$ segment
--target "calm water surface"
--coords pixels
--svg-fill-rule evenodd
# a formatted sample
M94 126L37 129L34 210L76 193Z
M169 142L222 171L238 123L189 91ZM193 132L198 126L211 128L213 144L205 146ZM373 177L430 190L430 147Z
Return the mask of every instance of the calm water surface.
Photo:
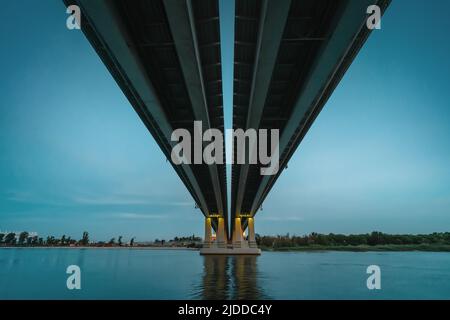
M286 253L264 252L260 257L227 257L213 256L203 257L196 251L147 250L123 249L0 249L0 299L264 299L450 299L450 253L409 252L363 253L340 252ZM366 288L366 267L373 264L379 265L382 273L381 290L371 291ZM66 286L66 267L73 264L81 266L81 290L68 290Z

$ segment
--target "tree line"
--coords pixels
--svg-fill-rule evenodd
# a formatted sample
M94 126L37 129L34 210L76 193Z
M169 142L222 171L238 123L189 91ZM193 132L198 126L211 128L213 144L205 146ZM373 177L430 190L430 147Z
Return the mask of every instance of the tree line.
M13 232L3 233L0 232L0 246L76 246L131 246L135 245L135 237L133 237L125 244L122 236L114 237L107 241L102 241L94 242L90 241L88 232L84 230L81 239L77 240L63 234L59 239L53 236L47 236L45 239L37 236L30 236L30 232L24 231L18 234ZM191 236L176 237L170 241L156 239L152 244L159 246L178 244L194 247L203 240L194 234Z
M352 234L348 235L340 234L320 234L314 232L308 235L298 236L292 235L262 236L256 235L256 240L259 246L275 248L313 246L357 246L366 245L370 246L385 245L408 245L431 244L446 244L450 245L450 232L426 234L390 234L374 231L375 232L364 234Z
M102 241L94 243L90 241L88 232L84 231L81 238L79 240L73 239L69 236L63 235L59 238L52 236L47 236L45 239L41 237L35 236L30 236L29 232L25 231L18 234L13 232L5 233L0 233L0 245L4 245L11 246L9 245L30 246L86 246L90 245L99 246L117 245L121 246L123 245L122 236L119 236L117 242L114 237L108 242L104 242ZM131 238L129 245L133 246L135 238Z

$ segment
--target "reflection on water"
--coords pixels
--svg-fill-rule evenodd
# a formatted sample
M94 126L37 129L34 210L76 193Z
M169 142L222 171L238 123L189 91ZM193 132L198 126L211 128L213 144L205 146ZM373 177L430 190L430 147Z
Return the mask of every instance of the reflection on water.
M228 299L266 299L270 298L264 293L260 284L261 276L258 270L257 260L258 256L216 256L203 256L203 274L200 283L194 287L194 291L191 298L202 299L225 300Z
M238 299L450 299L450 253L422 252L318 252L314 253L296 252L265 252L260 256L201 256L195 251L115 249L21 249L0 249L0 300L7 299L217 299L225 300ZM367 290L367 265L379 265L382 271L382 290ZM66 268L73 264L78 265L82 271L82 290L68 290Z

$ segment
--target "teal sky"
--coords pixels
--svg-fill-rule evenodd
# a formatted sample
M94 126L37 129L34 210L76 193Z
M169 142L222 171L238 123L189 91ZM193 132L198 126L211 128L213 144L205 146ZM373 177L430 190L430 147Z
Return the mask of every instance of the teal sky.
M0 230L26 230L58 236L64 234L79 238L84 230L89 231L93 239L102 240L123 235L126 239L134 235L140 241L203 233L203 220L192 199L148 132L82 33L65 27L66 15L62 1L3 0L0 18ZM450 78L449 1L410 1L394 0L382 20L382 29L374 31L302 143L256 217L256 230L261 234L325 232L355 233L372 231L421 233L450 230ZM221 5L222 45L226 126L231 127L233 36L233 1L222 1Z

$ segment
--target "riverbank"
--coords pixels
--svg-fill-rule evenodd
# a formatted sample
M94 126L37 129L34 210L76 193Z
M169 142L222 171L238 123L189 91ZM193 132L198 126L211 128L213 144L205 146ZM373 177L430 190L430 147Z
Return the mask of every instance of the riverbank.
M288 247L271 248L267 247L260 247L262 251L274 251L278 252L295 251L307 252L310 251L337 251L360 252L399 252L412 251L435 252L450 252L450 245L444 244L421 244L417 245L378 245L372 246L366 245L350 246L352 245L342 246L335 246L313 245L308 246Z
M366 245L352 246L330 246L316 245L292 247L286 247L272 248L263 246L259 247L263 252L311 252L330 251L353 252L406 252L410 251L433 252L450 252L450 245L442 244L443 245L431 244L423 244L419 245L380 245L370 246ZM0 249L81 249L120 250L167 250L198 251L198 248L178 247L167 247L145 246L125 246L121 247L117 246L106 247L86 246L0 246Z
M122 246L124 247L117 246L103 247L97 246L99 247L93 246L0 246L0 249L97 249L110 250L114 249L125 250L173 250L194 251L198 251L198 248L178 247L166 247L144 246Z

